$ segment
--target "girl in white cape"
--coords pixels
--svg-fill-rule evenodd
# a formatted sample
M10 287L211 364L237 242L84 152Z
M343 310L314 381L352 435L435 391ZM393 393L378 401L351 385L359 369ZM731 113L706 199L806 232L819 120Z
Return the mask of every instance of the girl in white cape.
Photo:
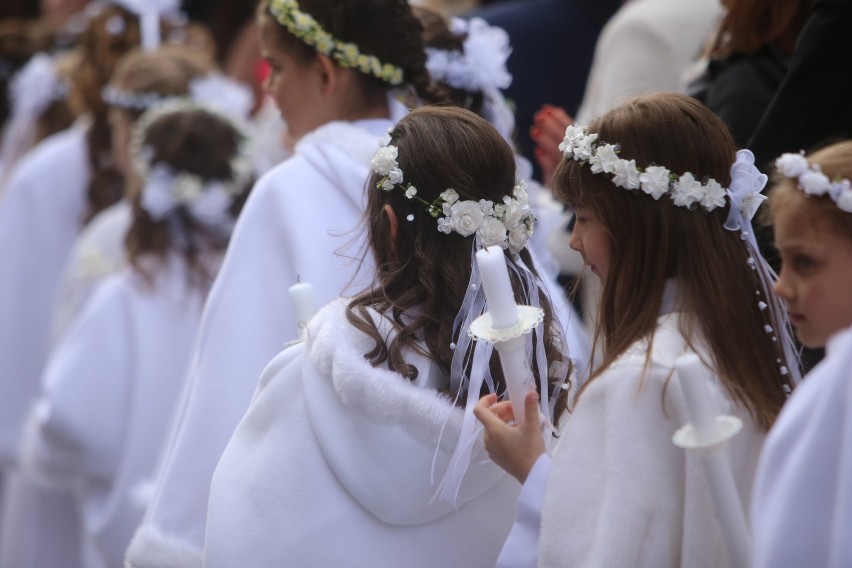
M23 449L24 471L45 483L74 488L84 526L84 564L88 567L121 566L128 544L144 513L159 455L182 384L205 297L220 262L239 206L252 181L252 166L244 127L193 103L174 100L154 107L139 119L130 147L134 170L129 177L133 199L133 219L126 241L130 266L103 281L50 359L44 376L42 396L29 418Z
M554 177L554 192L575 210L576 222L570 242L603 285L597 336L603 343L602 361L580 393L552 459L544 451L534 413L528 413L523 423L510 427L511 407L484 396L475 409L486 430L486 446L493 459L524 483L518 519L497 566L547 566L722 567L731 565L699 458L673 445L672 434L690 420L679 382L672 380L674 358L686 353L697 353L707 370L704 377L718 413L739 416L744 427L727 448L741 504L748 503L755 467L764 436L779 412L799 365L783 308L771 293L772 273L757 249L750 223L767 177L755 170L751 153L737 150L724 124L701 104L681 94L661 93L631 100L584 128L569 126L560 149L565 153Z
M755 568L773 567L818 566L837 568L852 565L852 452L849 442L852 434L852 257L852 142L844 141L808 154L783 154L776 162L778 176L769 198L776 244L782 260L782 272L774 290L786 303L799 340L808 347L826 347L826 355L791 396L769 434L758 467L752 504Z
M259 375L265 366L298 332L286 289L299 280L312 283L319 306L339 296L353 277L358 263L345 257L357 254L357 247L347 252L337 252L354 239L364 206L364 185L378 140L407 110L391 96L395 89L413 89L418 97L431 102L438 99L427 74L420 26L406 0L371 0L358 2L270 0L257 8L261 50L271 69L265 87L283 115L290 139L295 143L294 155L259 179L238 222L222 268L205 307L202 327L189 373L189 385L176 420L176 430L164 460L152 506L127 555L132 566L200 566L209 484L217 461L250 402Z
M472 451L466 475L452 499L435 498L464 422L461 405L478 399L484 371L492 391L506 388L487 343L470 342L468 326L486 307L473 254L479 247L501 245L514 275L518 303L541 305L543 320L526 339L534 356L536 380L547 393L568 374L563 338L544 287L532 266L532 257L526 247L534 221L522 183L517 182L513 151L492 126L469 110L447 107L416 109L398 123L373 161L374 173L368 185L367 227L370 246L377 265L374 285L353 298L332 302L308 323L306 342L283 351L264 371L258 391L217 466L211 487L205 542L204 566L423 566L491 566L512 523L519 484L486 459L480 438L467 439ZM564 410L565 392L558 388L557 417Z

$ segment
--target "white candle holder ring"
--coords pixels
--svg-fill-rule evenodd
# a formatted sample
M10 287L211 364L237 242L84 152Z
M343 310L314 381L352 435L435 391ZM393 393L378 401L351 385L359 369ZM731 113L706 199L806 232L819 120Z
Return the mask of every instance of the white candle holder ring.
M517 309L518 313L518 324L508 328L494 328L490 313L486 312L471 323L467 334L475 341L484 341L494 343L499 343L511 340L531 332L544 320L544 312L541 308L519 305Z
M735 416L727 415L721 415L716 417L712 433L704 439L700 438L692 424L688 423L676 431L672 438L673 444L682 449L700 451L710 451L722 446L739 433L743 426L742 420Z

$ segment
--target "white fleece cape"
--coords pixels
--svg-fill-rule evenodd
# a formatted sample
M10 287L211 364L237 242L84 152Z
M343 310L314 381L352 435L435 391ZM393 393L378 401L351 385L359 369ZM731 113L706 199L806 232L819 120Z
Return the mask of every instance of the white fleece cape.
M187 393L181 402L175 429L159 475L153 503L128 552L129 565L143 567L200 566L210 480L225 446L248 407L262 369L290 341L298 337L287 289L299 279L313 284L318 307L341 295L357 269L357 262L335 253L356 238L363 244L363 230L358 230L364 209L369 166L381 138L393 124L390 119L328 123L300 140L292 157L258 180L236 225L224 262L206 303L199 336L191 364ZM350 257L360 253L358 244L346 248ZM363 274L373 275L373 266L365 266Z
M673 445L672 434L690 420L679 382L671 376L674 359L689 350L678 328L679 315L675 312L661 317L655 334L650 369L643 375L648 342L639 342L584 390L564 428L564 433L556 449L542 509L539 566L660 568L658 567L722 568L730 565L699 457ZM743 430L729 443L730 459L741 501L747 509L757 458L764 438L746 411L734 403L716 378L708 386L720 413L737 415L744 423Z
M433 498L458 438L463 412L431 388L416 385L384 367L374 368L363 358L375 343L348 323L345 315L346 299L329 305L310 321L307 343L285 350L265 371L257 394L220 460L212 482L205 543L204 565L210 568L244 566L372 567L376 566L445 567L492 566L513 520L519 484L487 459L481 440L477 441L456 507ZM418 382L434 373L428 360L408 353L405 359L418 367ZM380 323L380 333L389 338L391 325ZM435 459L435 484L430 480Z
M768 436L760 461L755 483L752 511L754 568L789 568L805 566L836 568L852 566L852 327L837 334L828 342L826 356L796 389L784 407Z
M143 515L152 490L157 461L182 384L200 318L205 292L188 284L186 265L180 258L170 258L158 264L152 287L129 267L103 281L52 356L45 373L42 396L29 416L22 455L24 471L48 486L71 486L77 495L85 531L86 566L121 566L128 544Z
M51 323L58 283L68 253L83 224L86 208L86 192L90 175L86 139L87 123L83 119L67 130L49 137L28 152L10 171L0 205L0 376L0 474L7 478L2 499L4 523L0 546L0 568L37 568L52 564L56 558L69 568L78 565L79 546L76 538L80 527L74 524L72 497L65 491L42 491L14 472L25 413L37 395L40 377L48 355ZM44 547L45 540L53 543L52 547Z
M132 205L129 200L125 199L98 213L81 231L70 252L58 287L57 300L52 327L52 346L57 343L76 319L97 284L111 274L115 273L127 265L127 258L125 240L132 221Z
M90 173L88 162L85 125L79 123L73 127L46 139L23 158L12 172L5 196L0 205L0 288L0 359L3 363L0 378L0 466L14 464L24 415L36 395L42 370L48 356L50 328L57 288L68 252L82 227L86 210L86 194Z

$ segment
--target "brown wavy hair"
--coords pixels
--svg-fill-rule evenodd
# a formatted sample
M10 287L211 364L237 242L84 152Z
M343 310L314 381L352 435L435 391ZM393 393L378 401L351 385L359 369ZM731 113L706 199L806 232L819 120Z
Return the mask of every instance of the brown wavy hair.
M825 227L838 234L852 241L852 215L838 208L828 195L815 196L807 194L797 187L797 181L786 177L776 172L773 177L773 188L769 193L767 219L770 223L781 209L793 207L813 226ZM809 163L819 165L825 175L832 179L852 179L852 141L844 141L826 146L807 155Z
M784 359L779 345L764 330L764 316L757 304L755 289L768 296L772 291L763 289L747 263L749 253L739 233L724 229L728 205L709 212L676 207L669 198L654 199L614 186L607 175L593 174L590 167L564 157L554 175L554 194L569 205L589 207L609 232L611 246L608 276L604 282L594 344L603 346L603 360L588 382L595 379L637 341L653 338L667 280L677 280L678 304L685 317L684 337L689 341L702 339L709 349L713 365L730 395L747 409L762 429L769 429L786 398L784 387L793 385L780 374L776 359ZM713 178L726 188L730 183L730 168L735 159L736 146L724 124L699 101L677 93L659 93L635 98L589 124L589 131L598 133L601 142L619 145L621 157L635 160L637 166L662 165L676 173L692 172L696 179Z
M376 347L364 356L375 366L386 362L389 368L414 381L417 369L404 361L403 350L411 349L433 360L445 374L449 375L452 358L453 324L464 298L471 274L471 249L473 236L463 237L457 233L445 234L438 231L436 222L419 203L407 199L401 190L381 191L375 188L380 176L373 174L367 185L368 201L366 216L369 243L377 268L373 287L352 299L347 308L347 317L351 324L374 340ZM416 186L418 195L430 202L447 188L455 189L463 201L484 199L498 202L511 193L515 184L515 159L512 149L494 128L475 113L456 107L426 107L410 112L392 131L393 142L399 149L398 161L407 181ZM549 298L541 292L538 297L545 312L544 342L552 376L540 378L535 363L533 367L538 387L543 381L551 389L563 377L555 376L556 363L564 361L565 341L554 318ZM368 307L391 318L397 335L388 345L369 315ZM495 354L491 361L491 370L499 393L506 385ZM390 207L399 222L396 238L392 237L386 206ZM529 251L525 249L519 254L528 267L532 267ZM565 405L565 396L560 396L555 416L559 416ZM521 283L512 275L513 285L519 298ZM460 393L459 402L463 405L468 393ZM507 253L507 262L515 262Z
M338 40L353 43L364 53L376 56L380 61L400 67L403 71L405 84L414 90L414 94L426 103L449 103L445 89L433 82L425 66L426 58L423 41L423 28L406 0L362 0L358 2L342 2L338 0L300 0L299 5L301 10L311 15L324 29ZM258 13L260 18L267 18L276 23L277 36L280 46L299 60L306 63L317 57L317 52L302 40L289 33L273 16L266 1L261 1ZM378 100L384 97L391 87L388 83L365 73L357 73L361 91L367 100Z
M199 108L172 112L158 118L146 130L143 137L143 145L152 149L151 164L164 163L174 170L194 174L205 180L226 180L232 177L230 161L237 153L243 137L230 122L211 112ZM134 269L149 282L154 278L145 260L152 257L163 260L170 251L180 255L190 269L190 283L206 290L216 275L204 258L211 251L224 251L228 243L229 231L207 226L194 220L185 208L179 207L168 219L154 220L140 204L141 192L135 191L133 199L133 220L126 239L126 245L130 262ZM233 201L230 210L232 221L238 215L251 187L250 182ZM178 245L174 230L179 230L186 241Z

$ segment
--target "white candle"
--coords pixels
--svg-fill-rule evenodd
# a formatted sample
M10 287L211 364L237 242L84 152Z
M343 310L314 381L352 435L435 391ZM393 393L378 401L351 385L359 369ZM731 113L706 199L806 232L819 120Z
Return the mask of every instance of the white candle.
M518 312L503 251L499 246L492 246L477 252L476 257L493 327L497 329L511 328L517 324L519 319ZM534 384L527 359L525 347L526 339L522 336L510 340L497 343L496 348L498 352L516 422L521 423L524 419L524 397Z
M707 371L698 356L694 353L687 353L676 358L674 364L687 404L691 423L699 440L706 440L711 437L715 429L715 422L717 414L705 378Z
M310 283L299 282L290 287L288 290L296 322L297 329L301 337L304 337L305 325L315 313L316 306L313 287Z
M491 316L492 324L495 329L501 329L510 328L516 325L518 321L518 313L503 251L499 246L492 246L475 253L488 306L488 312Z

